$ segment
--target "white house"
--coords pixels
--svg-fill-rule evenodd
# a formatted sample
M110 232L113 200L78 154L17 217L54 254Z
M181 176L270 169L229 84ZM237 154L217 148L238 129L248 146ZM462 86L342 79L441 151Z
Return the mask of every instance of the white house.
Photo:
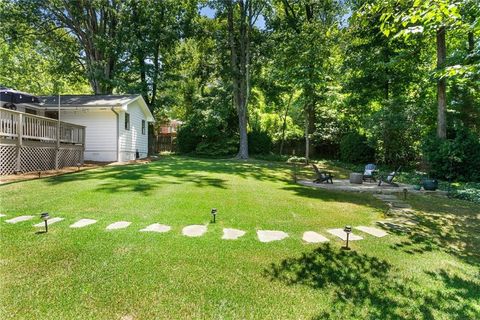
M58 119L58 109L60 108L60 120L69 123L85 126L85 151L84 156L85 160L106 162L115 161L126 161L146 157L148 153L148 122L154 122L153 116L141 95L65 95L60 97L60 107L59 106L59 96L48 96L40 97L40 115L52 118Z

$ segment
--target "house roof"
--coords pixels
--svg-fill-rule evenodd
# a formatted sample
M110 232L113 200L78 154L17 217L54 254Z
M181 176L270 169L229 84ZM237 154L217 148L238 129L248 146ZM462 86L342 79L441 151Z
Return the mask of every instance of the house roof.
M131 95L60 95L60 105L62 109L75 108L92 108L119 107L126 109L127 105L137 100L144 112L148 121L153 122L154 120L153 116L141 95L135 94ZM40 96L41 106L50 109L54 109L58 108L58 96Z
M60 98L61 106L64 107L96 107L94 106L103 107L108 106L112 107L127 104L132 101L139 97L141 95L62 95ZM46 107L50 106L55 107L58 105L58 96L40 96L41 104Z

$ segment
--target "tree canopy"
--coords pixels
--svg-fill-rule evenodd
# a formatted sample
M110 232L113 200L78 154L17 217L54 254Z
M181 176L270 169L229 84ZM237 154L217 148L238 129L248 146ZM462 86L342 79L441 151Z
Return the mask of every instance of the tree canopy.
M367 150L374 150L371 161L395 165L429 166L430 153L448 148L447 157L460 159L458 137L467 135L479 144L480 126L480 5L476 0L455 1L451 0L355 0L212 0L208 1L112 0L11 0L0 2L0 81L2 85L37 94L68 93L140 93L155 114L183 120L184 124L178 138L179 149L184 152L215 156L237 155L240 159L256 153L274 153L339 158L342 141L360 141Z

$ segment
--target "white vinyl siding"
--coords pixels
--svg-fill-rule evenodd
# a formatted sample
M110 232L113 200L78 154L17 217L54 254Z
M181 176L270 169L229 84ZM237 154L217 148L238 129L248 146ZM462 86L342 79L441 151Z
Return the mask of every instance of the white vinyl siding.
M106 162L117 161L117 143L116 132L117 128L116 117L112 110L108 109L101 110L87 109L73 111L67 110L62 110L60 115L61 121L82 125L86 127L85 160Z
M146 116L137 101L128 104L126 111L120 113L120 118L119 120L121 124L120 137L120 161L134 160L136 157L136 151L138 150L140 159L148 156L148 127L145 123L145 134L142 134L142 120L146 120ZM130 123L129 130L125 130L125 113L129 113Z

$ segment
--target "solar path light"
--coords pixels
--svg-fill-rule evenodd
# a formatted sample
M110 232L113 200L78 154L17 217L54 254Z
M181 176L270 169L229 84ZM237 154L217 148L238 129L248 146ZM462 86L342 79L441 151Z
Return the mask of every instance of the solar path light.
M50 219L49 213L45 212L46 213L41 213L40 219L41 218L45 223L45 231L47 234L48 230L48 224L47 220Z
M212 208L211 213L213 221L213 223L216 223L216 218L217 210L216 208Z
M350 250L349 245L349 235L352 231L352 227L347 225L347 226L344 227L344 231L346 234L346 247L345 245L344 249L349 250Z

